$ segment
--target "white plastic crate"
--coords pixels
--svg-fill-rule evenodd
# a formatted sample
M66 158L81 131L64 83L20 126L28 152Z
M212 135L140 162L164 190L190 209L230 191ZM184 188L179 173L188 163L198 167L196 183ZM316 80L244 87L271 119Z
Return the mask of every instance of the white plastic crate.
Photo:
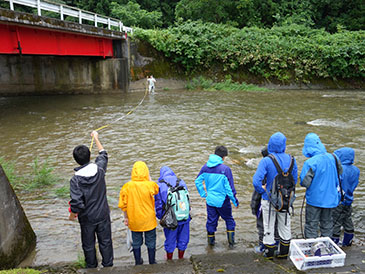
M314 268L332 267L336 267L343 266L345 262L346 254L328 237L319 237L321 238L309 239L297 239L291 240L289 255L290 253L290 258L298 270L304 270ZM325 246L325 250L327 251L325 255L317 256L314 255L313 250L320 245ZM324 245L320 244L323 243Z

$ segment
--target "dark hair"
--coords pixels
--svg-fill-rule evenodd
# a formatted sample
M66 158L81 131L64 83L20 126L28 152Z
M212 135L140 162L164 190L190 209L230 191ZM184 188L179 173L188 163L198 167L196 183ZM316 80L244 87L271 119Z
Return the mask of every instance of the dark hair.
M73 151L73 156L75 160L79 165L83 165L88 163L90 160L90 152L89 148L84 145L79 145L75 147Z
M262 156L265 157L269 155L268 150L269 149L265 146L261 151Z
M228 151L226 147L224 146L217 146L215 149L215 154L221 157L222 158L227 156L228 155Z

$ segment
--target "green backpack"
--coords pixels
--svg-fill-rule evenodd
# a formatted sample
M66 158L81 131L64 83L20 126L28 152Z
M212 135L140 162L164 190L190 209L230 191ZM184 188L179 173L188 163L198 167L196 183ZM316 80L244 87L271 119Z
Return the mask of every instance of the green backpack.
M177 221L181 221L186 220L189 218L190 212L190 203L189 194L187 190L184 186L178 184L182 180L178 178L176 182L176 186L174 187L172 186L167 182L163 180L159 182L164 183L169 187L167 196L167 200L171 205L172 206L176 216Z

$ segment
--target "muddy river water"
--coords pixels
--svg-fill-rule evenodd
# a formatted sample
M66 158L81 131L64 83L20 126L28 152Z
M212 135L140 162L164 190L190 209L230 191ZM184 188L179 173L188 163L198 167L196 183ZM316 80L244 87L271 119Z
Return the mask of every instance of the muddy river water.
M225 163L231 167L241 207L232 210L237 224L236 231L237 249L253 248L257 241L255 218L252 214L249 206L252 190L252 177L261 158L260 151L266 144L273 133L280 131L287 136L287 152L296 157L299 173L306 158L302 154L304 136L311 131L317 133L329 152L344 146L355 148L355 164L360 170L360 183L355 192L353 220L355 225L355 245L365 245L365 189L364 184L365 162L365 91L283 90L264 92L211 92L176 90L172 91L160 91L146 97L142 104L131 114L99 132L100 140L109 154L109 163L107 175L108 199L111 208L113 241L116 265L133 262L133 257L126 247L126 231L118 204L119 191L123 184L129 180L133 163L138 160L146 161L153 181L158 179L160 166L169 165L179 177L183 178L189 187L192 203L192 215L190 241L186 255L228 251L224 221L219 222L216 247L212 250L207 248L205 225L206 216L205 201L198 196L194 181L201 167L217 145L225 145L230 151ZM74 163L71 150L78 144L90 145L90 132L121 117L136 106L143 99L144 92L132 92L127 94L113 95L87 95L0 98L0 155L9 161L15 161L16 169L25 174L35 158L51 161L55 167L55 172L64 178L62 184L52 187L55 189L67 183L73 174ZM26 263L32 265L52 264L77 261L78 254L82 254L79 224L68 220L68 198L57 197L52 190L40 190L30 193L17 193L37 237L36 249ZM293 238L301 238L301 211L304 189L298 185L295 212L292 223ZM157 247L157 260L164 260L162 229L158 227ZM97 152L95 145L92 152L93 159ZM145 246L143 256L147 257Z

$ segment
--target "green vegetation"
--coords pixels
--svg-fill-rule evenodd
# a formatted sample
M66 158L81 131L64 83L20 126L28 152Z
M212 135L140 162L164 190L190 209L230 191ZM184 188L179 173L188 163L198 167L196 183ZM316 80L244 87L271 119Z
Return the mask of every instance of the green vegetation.
M66 184L62 186L55 189L55 191L54 191L57 197L64 198L68 198L70 195L70 189L68 184Z
M363 80L365 76L365 7L362 0L304 0L300 1L284 0L228 0L222 1L208 0L55 0L65 4L119 19L126 25L135 28L134 37L147 42L173 62L183 67L188 75L197 72L207 72L213 68L226 74L231 73L242 72L259 79L275 80L283 83L302 82L306 83L316 79L326 79ZM37 10L16 5L20 11ZM9 3L0 3L0 6L8 7Z
M226 76L225 80L217 83L212 80L204 78L205 77L199 76L201 77L194 78L187 84L186 88L190 90L194 90L217 91L265 91L269 90L265 88L261 88L255 85L251 84L233 82L230 76Z
M78 258L74 265L75 268L86 268L86 263L84 255L79 253L78 256Z
M334 79L359 78L365 77L365 31L350 31L342 30L334 34L300 25L295 24L267 29L262 29L255 27L240 29L221 24L206 23L194 21L187 21L166 29L143 30L138 27L135 31L135 38L148 41L153 47L162 52L173 62L182 65L189 72L203 71L208 70L213 66L221 66L226 72L246 71L254 75L269 79L277 79L284 82L289 81L299 81L306 82L314 78L330 78Z
M34 269L26 268L18 268L16 269L4 270L0 270L0 274L39 274L43 272Z
M21 184L24 179L15 172L15 166L14 162L10 161L6 161L3 157L0 157L0 164L2 167L9 181L14 188L18 188L16 187Z
M61 181L60 177L54 173L54 169L51 165L50 160L40 162L38 158L34 160L30 174L24 175L17 175L14 166L14 162L10 162L6 161L2 158L0 158L0 162L8 179L14 188L14 189L27 191L38 190L42 189L46 187L51 186Z

